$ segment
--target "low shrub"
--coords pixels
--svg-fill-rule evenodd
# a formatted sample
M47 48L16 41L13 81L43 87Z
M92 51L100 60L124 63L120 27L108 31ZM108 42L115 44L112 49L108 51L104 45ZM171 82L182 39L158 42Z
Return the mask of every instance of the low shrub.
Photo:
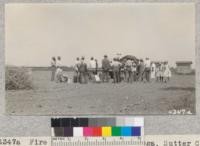
M28 89L32 89L33 87L31 74L32 74L30 69L21 67L6 67L5 78L6 85L5 86L6 90L17 90Z

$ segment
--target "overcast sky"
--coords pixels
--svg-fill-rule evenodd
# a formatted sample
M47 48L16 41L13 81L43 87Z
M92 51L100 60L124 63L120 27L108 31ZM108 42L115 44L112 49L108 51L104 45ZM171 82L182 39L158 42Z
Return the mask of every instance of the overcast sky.
M6 4L6 11L5 21L6 31L6 64L22 66L49 66L51 57L54 56L61 56L62 58L63 65L69 66L73 65L77 56L86 56L87 62L92 55L100 61L103 57L104 53L108 55L110 59L118 53L122 53L123 55L132 54L139 58L144 58L148 56L151 60L168 60L173 67L176 61L185 60L195 61L195 9L193 3L148 3L136 3L94 4L71 4L65 3L67 4Z

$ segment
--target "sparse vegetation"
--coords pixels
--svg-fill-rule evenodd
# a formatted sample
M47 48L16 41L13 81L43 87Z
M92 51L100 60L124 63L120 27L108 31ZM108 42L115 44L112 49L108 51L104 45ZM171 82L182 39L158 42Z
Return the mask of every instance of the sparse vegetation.
M5 75L6 79L6 84L5 86L6 90L13 90L32 89L33 87L31 75L31 70L27 68L19 67L6 67L6 71Z
M130 115L137 114L172 114L168 112L171 111L177 114L181 112L181 115L184 111L187 115L189 110L193 114L195 114L195 75L178 75L174 74L168 83L152 82L148 84L139 82L131 84L121 83L118 85L113 85L111 82L106 84L96 84L92 83L81 85L83 84L70 84L51 82L51 71L32 71L31 76L33 79L34 90L8 90L6 93L6 112L12 115L45 115L50 114L61 115L66 114L70 115L77 114L99 114L97 115L108 114ZM71 79L73 78L74 72L63 72Z

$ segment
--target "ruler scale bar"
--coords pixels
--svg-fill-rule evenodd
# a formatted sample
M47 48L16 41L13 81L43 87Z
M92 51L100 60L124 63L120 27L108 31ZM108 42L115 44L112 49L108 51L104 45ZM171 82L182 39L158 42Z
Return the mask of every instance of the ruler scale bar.
M126 146L130 145L133 146L135 145L140 146L145 145L139 140L134 139L130 140L131 139L127 140L116 139L114 140L108 140L111 138L107 138L103 140L96 139L98 140L95 141L91 139L84 140L74 141L76 140L71 141L59 141L55 140L52 142L52 146L91 146L89 145L94 146L121 146L126 145Z
M126 138L122 137L116 138L96 138L90 137L88 138L76 138L64 139L62 140L54 138L54 140L52 142L52 146L125 146L123 145L130 146L128 145L132 146L136 145L137 146L143 146L144 144L141 137L133 138Z

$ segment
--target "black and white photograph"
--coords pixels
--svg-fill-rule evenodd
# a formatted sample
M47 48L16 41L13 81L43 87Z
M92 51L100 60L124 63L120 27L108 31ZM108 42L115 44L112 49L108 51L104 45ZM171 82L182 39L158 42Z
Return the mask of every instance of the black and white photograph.
M184 114L188 115L196 113L195 88L195 8L194 4L188 3L54 3L50 4L12 3L5 6L5 66L6 114L11 115L169 115Z

